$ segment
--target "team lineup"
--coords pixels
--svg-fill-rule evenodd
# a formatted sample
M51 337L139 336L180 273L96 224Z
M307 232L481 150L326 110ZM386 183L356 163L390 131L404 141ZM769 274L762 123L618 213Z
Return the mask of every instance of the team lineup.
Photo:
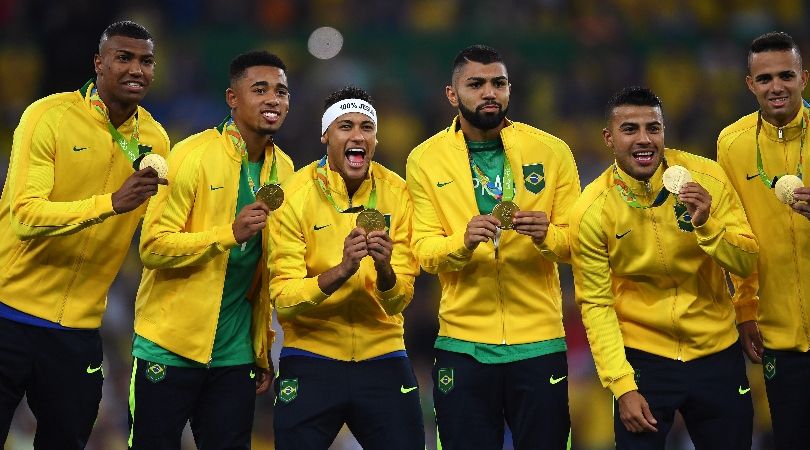
M138 248L143 271L135 302L127 448L180 450L183 430L189 423L198 449L249 449L257 396L273 391L275 449L327 450L345 425L364 449L425 449L425 425L436 423L439 449L502 449L507 426L515 449L571 449L567 350L558 264L572 265L575 294L600 382L613 395L613 425L617 450L662 449L679 412L696 449L752 449L754 411L744 358L761 365L777 450L810 449L810 384L810 190L802 180L810 164L803 160L810 106L801 96L808 78L797 43L783 31L756 36L748 51L746 84L760 107L721 130L717 139L717 161L665 146L665 107L652 90L632 85L605 99L603 141L615 161L583 189L572 150L552 133L507 118L512 91L507 64L495 49L481 44L462 49L448 65L447 101L458 114L408 154L404 178L375 161L379 117L370 93L353 85L325 94L321 127L322 158L296 170L291 157L274 142L292 104L286 64L273 52L249 51L232 58L221 123L172 144L162 126L141 104L155 75L155 39L142 25L126 20L109 25L100 36L93 77L76 91L52 94L29 105L14 132L10 163L0 205L0 439L6 441L15 410L25 396L36 420L35 449L84 449L97 419L104 378L100 328L108 294L142 218ZM403 312L414 297L414 282L421 271L437 275L441 288L432 372L434 416L423 415L417 378L405 348ZM285 335L277 369L270 356L273 311Z

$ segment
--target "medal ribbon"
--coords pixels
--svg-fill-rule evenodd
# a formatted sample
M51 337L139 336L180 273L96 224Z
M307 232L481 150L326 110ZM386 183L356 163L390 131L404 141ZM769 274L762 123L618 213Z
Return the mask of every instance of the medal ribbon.
M331 193L328 180L327 155L325 155L318 163L316 167L316 179L321 191L330 203L339 213L350 212L357 212L356 209L362 210L367 209L376 209L377 197L375 180L371 176L372 185L371 192L369 196L369 200L367 205L363 205L356 207L347 208L342 210L336 203Z
M761 180L766 186L767 188L772 189L775 185L780 176L775 176L771 179L765 171L764 169L759 142L759 137L762 125L762 116L761 111L758 114L757 126L755 138L756 144L756 159L758 172ZM807 110L803 106L802 111L801 129L800 140L799 161L797 167L796 174L801 180L803 177L802 170L804 144L809 120Z
M646 206L641 204L634 193L630 189L619 174L616 164L614 163L613 169L614 181L614 187L624 201L631 207L639 209L646 209L656 207L662 205L666 200L669 194L665 187L662 187L652 204Z
M133 121L133 133L128 141L111 123L109 117L108 109L102 100L95 85L91 81L90 88L90 93L89 98L91 106L99 112L107 121L108 130L112 137L129 161L134 163L136 159L140 156L139 143L139 132L137 108Z
M487 175L483 171L473 160L471 152L468 151L468 156L471 169L475 172L483 186L485 192L499 202L504 201L512 201L515 195L514 179L511 166L504 150L504 164L502 181L503 185L502 189L497 188L495 181L491 181Z
M246 144L232 117L230 116L224 120L223 131L227 134L234 146L240 153L242 162L241 166L243 173L247 178L250 190L254 197L256 193L259 189L251 176L248 168L249 164ZM278 180L276 158L276 154L274 150L269 177L266 184L278 184Z

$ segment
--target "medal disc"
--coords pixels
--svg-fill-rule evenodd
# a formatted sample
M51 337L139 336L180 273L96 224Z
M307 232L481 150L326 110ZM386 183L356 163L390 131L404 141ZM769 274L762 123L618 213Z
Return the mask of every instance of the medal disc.
M375 209L366 209L358 214L356 221L356 225L367 232L378 231L384 231L386 228L385 216L379 211Z
M513 229L513 219L514 213L520 210L516 204L510 201L505 201L497 204L493 209L491 215L496 218L501 222L500 228L505 229Z
M782 202L788 205L792 205L797 201L794 196L794 191L796 188L803 187L803 182L797 175L785 175L778 179L774 187L774 191L777 198Z
M666 169L662 176L664 187L670 192L677 195L684 184L692 181L691 175L685 167L677 165L674 165Z
M147 167L152 167L157 173L159 178L166 179L168 172L168 166L166 161L160 154L150 153L142 158L139 165L139 170L143 170Z
M284 198L284 193L281 187L276 184L269 184L261 187L256 193L256 200L265 204L271 212L277 209L283 204Z

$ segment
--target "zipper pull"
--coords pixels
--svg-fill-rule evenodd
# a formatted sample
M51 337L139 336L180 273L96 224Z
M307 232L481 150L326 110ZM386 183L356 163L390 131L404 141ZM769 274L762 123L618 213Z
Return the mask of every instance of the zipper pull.
M779 127L778 130L778 138L780 141L783 140L783 127Z
M498 258L499 248L500 239L502 230L500 228L496 228L495 236L493 242L495 250L495 255L496 259Z

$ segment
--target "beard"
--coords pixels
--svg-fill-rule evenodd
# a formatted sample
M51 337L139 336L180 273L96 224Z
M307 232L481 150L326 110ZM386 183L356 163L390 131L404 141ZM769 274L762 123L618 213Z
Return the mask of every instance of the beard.
M504 109L501 105L494 102L489 102L479 105L476 109L476 111L469 109L460 101L458 107L461 114L471 125L481 130L490 130L500 125L503 121L508 111L508 107ZM482 113L480 110L485 106L496 104L501 108L497 114Z

